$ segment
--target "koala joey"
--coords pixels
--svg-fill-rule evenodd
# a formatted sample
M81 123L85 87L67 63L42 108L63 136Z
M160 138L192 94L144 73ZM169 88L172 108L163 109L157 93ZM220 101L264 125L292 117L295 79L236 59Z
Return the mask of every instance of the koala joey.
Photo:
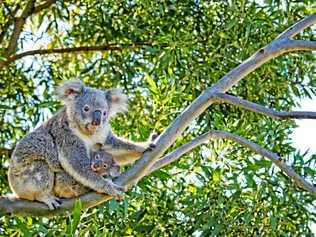
M115 161L112 156L104 150L100 149L101 150L96 150L90 151L90 161L91 169L95 172L102 176L113 177L118 177L120 173L119 174L120 167Z
M36 129L25 136L18 142L10 160L8 175L10 187L18 197L30 200L35 200L46 203L50 209L57 208L60 204L58 197L73 197L78 196L90 190L109 194L116 198L121 198L125 188L116 185L108 178L106 179L91 169L89 153L95 144L100 143L104 145L104 149L110 154L118 165L122 165L134 162L147 150L152 148L151 141L143 143L135 143L119 137L113 134L108 121L119 112L127 111L127 98L120 89L110 89L104 90L88 87L78 80L71 80L63 83L57 89L57 94L64 102L65 106L51 118Z
M113 158L110 154L103 150L94 150L94 149L90 151L90 168L99 175L107 179L110 184L112 180L108 178L113 178L118 176L121 174L119 173L120 167L116 163ZM65 172L56 172L55 175L54 194L59 197L70 198L74 197L79 196L90 190L79 183L68 174Z

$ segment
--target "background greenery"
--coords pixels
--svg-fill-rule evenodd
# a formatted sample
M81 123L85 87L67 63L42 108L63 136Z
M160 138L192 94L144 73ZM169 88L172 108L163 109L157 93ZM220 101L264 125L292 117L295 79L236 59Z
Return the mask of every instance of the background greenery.
M133 1L101 0L67 1L57 0L56 4L28 18L18 43L17 52L38 48L60 48L121 43L121 50L111 50L85 53L27 57L0 69L0 147L11 149L20 138L51 115L61 106L52 95L54 86L63 80L78 77L91 86L101 88L122 87L129 98L130 112L112 121L113 128L119 134L136 141L145 140L153 129L161 133L179 113L206 88L257 50L264 46L285 29L303 17L315 11L314 1L183 1L161 1L139 0ZM0 216L0 236L35 236L39 235L56 236L72 235L81 236L139 236L207 236L211 235L246 236L266 235L271 236L312 235L310 225L316 221L314 197L299 189L270 162L231 142L217 141L206 144L183 157L178 161L142 180L137 187L128 192L123 202L112 200L80 214L80 203L72 217L39 218ZM292 147L289 137L296 123L290 121L278 121L228 105L213 105L195 121L174 146L178 146L198 135L213 129L220 129L236 133L280 154L300 174L310 180L315 180L315 166L316 156L305 157ZM290 110L297 105L297 98L310 97L316 93L315 55L308 53L293 53L275 59L264 65L235 86L230 92L248 100L281 110ZM3 195L10 192L7 181L8 156L1 153L0 168L0 190ZM27 1L5 0L0 12L0 24L4 25L10 18L9 13L19 4L23 8ZM315 31L305 30L299 38L315 40ZM10 27L0 47L0 55L7 45L12 29Z

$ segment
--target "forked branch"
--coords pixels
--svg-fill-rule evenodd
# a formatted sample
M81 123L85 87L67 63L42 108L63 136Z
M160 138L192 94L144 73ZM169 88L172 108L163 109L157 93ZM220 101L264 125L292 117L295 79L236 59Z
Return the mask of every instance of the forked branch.
M271 59L288 52L303 50L316 50L316 42L303 41L299 40L294 40L285 38L275 40L257 52L238 66L229 72L211 87L208 88L187 107L169 126L159 138L157 142L157 148L152 151L147 153L132 166L127 172L120 176L117 183L123 185L131 186L148 173L155 161L167 150L189 125L194 120L212 104L217 100L216 94L226 92L246 76ZM315 13L302 20L301 23L295 24L295 32L291 31L291 37L316 22L316 13ZM291 28L285 31L288 32Z
M26 5L20 17L16 18L14 22L14 28L11 36L9 42L8 46L4 53L4 57L9 57L16 49L18 40L28 17L35 13L37 13L42 10L49 7L57 1L55 0L48 0L42 4L38 6L35 6L35 0L30 0L28 1L27 1ZM4 64L2 64L1 63L0 67L2 66L3 68Z

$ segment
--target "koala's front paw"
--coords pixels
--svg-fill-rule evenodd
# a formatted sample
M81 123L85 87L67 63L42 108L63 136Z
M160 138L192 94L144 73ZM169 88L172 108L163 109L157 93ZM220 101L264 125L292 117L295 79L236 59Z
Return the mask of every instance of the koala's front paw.
M144 152L152 151L155 147L156 149L156 144L152 143L150 144L149 145Z

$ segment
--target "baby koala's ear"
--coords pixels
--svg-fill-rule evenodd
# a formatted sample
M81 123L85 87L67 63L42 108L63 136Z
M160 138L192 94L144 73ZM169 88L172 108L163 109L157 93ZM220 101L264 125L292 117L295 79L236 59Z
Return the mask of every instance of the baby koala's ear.
M128 110L127 97L123 92L122 89L116 88L112 89L106 90L106 100L108 101L109 107L109 116L112 117L121 112L125 112Z
M73 99L75 98L83 92L84 86L83 82L82 82L79 80L69 80L64 82L57 87L55 92L59 99L65 100L69 99Z

